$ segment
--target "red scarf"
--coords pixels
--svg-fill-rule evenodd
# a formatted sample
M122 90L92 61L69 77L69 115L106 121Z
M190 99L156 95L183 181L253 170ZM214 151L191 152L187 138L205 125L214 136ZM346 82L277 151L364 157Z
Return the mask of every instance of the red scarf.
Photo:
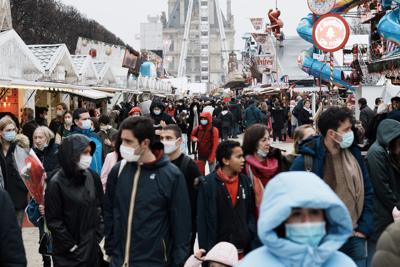
M225 184L225 186L231 198L233 206L237 205L236 204L238 190L239 186L239 182L238 175L231 177L228 176L224 174L221 168L218 168L216 172L217 176L218 179Z
M277 159L273 158L267 158L261 162L253 155L246 156L246 162L245 171L247 175L252 179L253 185L253 190L255 195L256 209L255 213L257 219L258 217L264 190L264 188L272 177L277 174L279 166ZM251 168L251 173L250 175L249 168ZM251 176L252 173L252 178Z
M260 179L264 187L266 186L270 179L278 173L279 165L279 161L275 158L268 158L268 157L263 161L260 162L256 157L252 155L248 155L247 157L246 155L246 162L250 165L253 175ZM246 172L249 177L248 169L247 165L246 167Z

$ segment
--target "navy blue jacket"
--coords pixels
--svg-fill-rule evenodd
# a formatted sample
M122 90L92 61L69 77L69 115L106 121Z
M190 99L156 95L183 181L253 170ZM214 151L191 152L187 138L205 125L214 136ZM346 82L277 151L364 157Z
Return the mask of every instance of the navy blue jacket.
M364 205L362 213L358 221L356 231L360 232L368 236L370 236L373 230L373 202L374 196L373 189L367 169L364 161L361 155L359 148L354 144L349 149L353 155L357 160L360 167L362 171L363 176L364 188ZM299 150L300 156L296 158L291 167L290 171L305 171L304 162L304 153L313 157L313 165L312 172L323 178L325 156L326 154L326 149L323 142L323 138L320 136L316 136L309 139L300 146Z
M129 261L129 266L144 267L182 267L190 253L189 245L191 238L191 208L185 180L180 170L164 155L152 165L142 164L135 202ZM127 235L129 208L133 182L138 163L128 162L118 176L121 161L113 167L108 177L105 197L104 210L105 232L105 248L107 255L112 256L111 267L122 266L124 260L125 244Z
M217 186L221 183L218 179L215 171L202 179L198 189L197 210L197 217L198 237L199 247L205 249L206 251L210 251L212 247L218 243L217 237L218 227L221 227L218 222L217 194L218 194ZM250 179L241 173L239 177L240 181L240 185L244 191L241 198L246 202L248 214L246 218L242 218L246 221L251 237L250 247L255 249L258 245L256 220L254 214L255 207L253 191L250 183Z

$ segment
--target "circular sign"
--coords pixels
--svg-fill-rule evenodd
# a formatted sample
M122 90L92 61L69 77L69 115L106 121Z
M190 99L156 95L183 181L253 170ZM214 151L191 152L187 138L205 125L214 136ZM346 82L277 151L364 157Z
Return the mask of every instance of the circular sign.
M328 13L334 8L336 1L337 0L307 0L308 6L309 8L314 14L319 15L323 15Z
M315 24L313 28L312 36L316 46L321 50L325 52L334 52L339 50L343 48L347 42L349 38L350 32L350 28L348 24L342 16L335 14L327 14L322 16L321 16Z

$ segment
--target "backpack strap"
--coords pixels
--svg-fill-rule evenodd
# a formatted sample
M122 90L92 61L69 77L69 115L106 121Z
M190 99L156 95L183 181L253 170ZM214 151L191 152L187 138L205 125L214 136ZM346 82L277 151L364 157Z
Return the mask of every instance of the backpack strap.
M304 156L304 168L306 172L312 172L313 168L313 157L309 155L306 154L302 156Z
M188 156L184 155L182 161L181 166L180 164L180 169L183 174L185 174L191 159Z

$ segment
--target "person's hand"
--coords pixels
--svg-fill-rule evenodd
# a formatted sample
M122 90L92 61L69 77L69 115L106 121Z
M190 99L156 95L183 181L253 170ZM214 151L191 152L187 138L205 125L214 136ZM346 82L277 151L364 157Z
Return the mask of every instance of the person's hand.
M399 221L400 219L400 212L397 208L396 206L395 206L392 211L392 214L394 221Z
M193 137L192 140L194 142L198 142L198 138L197 137Z
M104 141L104 144L108 146L111 146L111 142L107 137Z
M44 205L39 205L39 211L42 216L46 215L45 214L45 209Z
M367 238L366 235L360 232L356 232L358 231L354 232L353 236L355 237L362 238L366 239Z
M200 249L194 253L195 258L200 261L203 261L206 254L206 250L202 249Z
M161 127L164 128L167 126L166 122L162 120L160 122Z

